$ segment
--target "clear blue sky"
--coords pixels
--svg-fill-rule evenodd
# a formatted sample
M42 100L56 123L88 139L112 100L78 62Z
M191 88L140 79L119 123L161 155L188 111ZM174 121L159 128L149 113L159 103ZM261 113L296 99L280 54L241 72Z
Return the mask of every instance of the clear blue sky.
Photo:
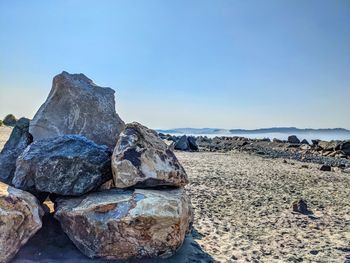
M116 90L117 111L126 122L138 121L153 128L198 127L251 128L276 126L319 127L339 127L350 128L350 0L344 0L270 0L214 1L210 0L162 1L145 0L141 1L77 1L33 1L1 0L0 8L0 118L10 112L18 116L32 117L49 93L53 76L65 70L71 73L84 73L99 85L111 87Z

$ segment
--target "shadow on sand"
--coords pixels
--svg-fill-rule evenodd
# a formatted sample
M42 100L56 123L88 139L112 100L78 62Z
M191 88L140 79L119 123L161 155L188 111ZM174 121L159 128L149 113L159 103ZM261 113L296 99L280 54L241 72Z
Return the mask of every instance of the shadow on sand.
M187 235L184 243L180 250L172 257L165 259L150 259L119 261L110 261L95 259L90 259L85 256L78 250L61 229L58 221L54 219L52 214L48 214L43 217L43 226L35 236L22 248L11 262L14 263L32 263L36 262L45 263L66 263L70 262L79 263L100 263L104 262L113 263L151 263L193 263L216 262L211 256L201 249L201 248L195 240L201 238L197 231L194 228L191 233Z

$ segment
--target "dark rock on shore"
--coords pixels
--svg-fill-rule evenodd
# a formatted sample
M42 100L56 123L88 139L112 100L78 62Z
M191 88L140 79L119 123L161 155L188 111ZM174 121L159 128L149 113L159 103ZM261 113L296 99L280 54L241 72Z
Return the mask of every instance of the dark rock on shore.
M300 142L300 140L296 137L298 136L292 135L288 137L287 141L292 144L299 144Z
M173 186L182 187L188 183L187 174L172 151L168 147L159 137L156 132L138 123L134 122L126 125L125 130L120 134L120 138L114 150L112 158L112 169L116 188L124 188L134 186L140 187L169 186Z
M307 202L305 200L301 199L298 200L293 202L292 207L293 212L301 213L302 214L306 215L311 214L311 212L308 208Z
M189 145L188 140L186 135L184 135L180 137L181 138L177 140L174 146L174 147L176 150L180 150L187 151L189 149Z
M37 141L28 146L24 152L17 159L15 175L12 182L15 187L35 193L45 192L63 195L80 195L97 188L112 177L110 157L111 153L107 146L98 145L91 141L80 135L66 135L64 136Z
M329 165L322 165L320 168L321 171L332 171L331 166Z
M0 154L0 181L1 181L7 184L12 184L12 179L14 175L16 167L16 161L18 157L24 150L32 141L32 137L29 131L29 119L22 118L17 121L15 126L11 133L10 137L4 146Z
M304 138L301 142L301 144L304 144L309 145L309 142L305 139Z
M98 86L91 80L82 74L70 74L66 72L62 73L54 77L51 91L47 99L35 115L30 124L30 131L35 141L43 139L72 134L79 134L84 136L98 144L106 145L113 149L117 141L119 134L124 129L124 123L115 111L115 107L114 90Z

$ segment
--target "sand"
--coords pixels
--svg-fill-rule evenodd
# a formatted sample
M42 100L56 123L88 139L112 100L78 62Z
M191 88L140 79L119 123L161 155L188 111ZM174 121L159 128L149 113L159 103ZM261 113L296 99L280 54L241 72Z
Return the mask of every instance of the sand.
M164 260L147 260L142 262L259 262L344 262L347 256L350 260L350 174L338 172L323 172L319 170L319 165L288 160L266 158L252 154L237 152L222 153L204 152L195 153L175 152L190 177L190 183L186 188L191 197L195 212L195 219L192 232L187 238L182 248L174 257ZM104 262L97 260L90 260L79 252L60 229L58 224L49 214L44 217L44 227L21 250L13 262ZM291 203L300 198L306 200L313 214L307 215L292 212ZM9 129L0 126L0 142L6 141Z
M190 183L187 189L191 196L193 205L195 209L195 218L194 227L200 237L197 241L204 251L220 262L249 262L344 262L345 258L350 256L350 174L331 172L323 172L319 170L319 165L290 161L284 163L282 159L270 159L238 152L230 153L190 153L178 152L177 156L186 168L190 178ZM300 198L306 199L313 214L309 216L291 212L291 206L292 202Z

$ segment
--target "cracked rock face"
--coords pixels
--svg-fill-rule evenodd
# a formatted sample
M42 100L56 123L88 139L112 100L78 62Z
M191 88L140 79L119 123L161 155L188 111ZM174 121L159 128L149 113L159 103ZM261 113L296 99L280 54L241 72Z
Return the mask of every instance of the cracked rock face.
M34 141L69 134L80 134L97 143L109 146L112 150L115 145L118 138L119 134L124 128L124 123L115 111L115 107L114 90L98 86L91 80L82 74L70 74L66 72L62 73L54 77L51 91L47 99L37 112L30 124L30 133L33 135Z
M138 189L133 191L129 190L113 189L100 192L97 192L76 198L60 198L56 200L56 209L55 218L59 220L64 231L81 251L90 258L99 257L105 259L122 259L159 256L166 257L171 256L182 244L192 219L192 212L189 199L183 189L163 190L146 190Z
M125 129L121 134L112 156L112 168L114 181L117 188L125 188L133 186L138 187L152 187L161 185L182 187L188 183L187 175L184 169L179 162L174 154L162 140L158 136L156 132L138 123L134 122L126 125Z
M0 154L0 181L1 181L7 184L11 184L15 171L16 167L16 160L18 157L24 150L32 141L32 137L29 131L29 119L22 118L17 121L15 126L11 133L10 137L6 143Z
M16 171L12 182L15 187L35 193L43 192L53 193L61 195L81 195L95 189L108 180L112 178L110 158L111 153L108 146L98 145L91 141L80 135L67 135L59 137L37 141L28 146L24 152L18 158L16 164Z
M22 246L41 228L42 224L41 218L44 212L35 197L29 193L12 187L4 183L0 182L0 262L8 262L13 258L20 248Z

